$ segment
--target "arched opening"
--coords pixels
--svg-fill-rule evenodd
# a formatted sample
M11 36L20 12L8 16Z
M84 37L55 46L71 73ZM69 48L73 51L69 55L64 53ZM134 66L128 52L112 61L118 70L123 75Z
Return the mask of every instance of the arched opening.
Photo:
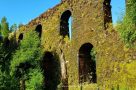
M79 64L79 83L89 82L90 83L96 83L97 78L96 75L96 63L93 57L95 57L90 53L92 53L93 45L89 43L86 43L82 45L79 50L78 60Z
M60 69L60 64L57 59L58 59L58 56L53 54L54 53L48 52L47 51L44 55L42 62L42 66L44 77L44 90L56 90L57 89L57 85L59 84L61 79L60 78L61 74Z
M40 24L38 25L37 26L35 30L38 34L39 32L39 37L41 37L42 33L42 25Z
M23 39L23 33L20 34L18 39L21 40Z
M119 1L113 0L104 0L103 4L104 18L104 28L107 29L108 27L108 23L112 23L113 21L113 26L115 24L116 26L117 20L118 22L121 18L121 21L126 11L126 2L128 1L124 0L117 0Z
M18 44L22 39L23 41L23 33L21 33L18 38Z
M72 18L70 18L71 16L71 11L68 10L64 12L61 17L60 24L60 35L64 36L63 37L64 39L66 35L67 36L70 38L71 34L71 26Z
M104 16L104 28L107 29L108 27L108 25L106 24L111 23L112 23L112 19L111 10L111 5L110 4L111 0L104 0L103 4L103 8L104 14L103 12Z
M117 0L111 0L111 6L112 6L111 10L112 14L111 12L112 16L113 25L116 25L118 21L122 21L123 18L125 14L126 10L126 0L121 0L115 1Z

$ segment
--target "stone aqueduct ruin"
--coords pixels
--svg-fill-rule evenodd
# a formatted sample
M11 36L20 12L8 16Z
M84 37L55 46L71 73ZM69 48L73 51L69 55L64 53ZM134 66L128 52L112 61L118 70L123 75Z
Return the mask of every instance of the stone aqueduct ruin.
M101 86L112 85L116 84L121 83L120 81L128 83L131 81L132 82L136 82L134 78L136 78L129 70L127 67L128 65L121 67L122 64L129 62L130 58L131 58L132 62L130 62L133 66L135 58L135 49L128 49L126 50L125 46L121 40L120 39L118 33L107 23L112 23L111 10L111 6L110 4L111 0L62 0L60 4L57 5L53 8L42 14L38 17L34 19L26 25L25 26L20 28L19 32L17 33L19 37L19 40L23 39L24 36L25 38L25 33L29 31L31 29L35 29L39 34L40 39L41 37L41 44L44 48L45 55L43 57L43 63L44 63L46 67L45 68L45 76L48 80L45 79L45 83L49 83L46 85L49 86L50 81L54 74L54 68L58 68L54 66L55 62L55 60L59 61L60 65L60 71L61 77L57 78L60 79L64 86L78 85L81 83L88 82L91 86L91 84L95 84ZM68 21L71 16L72 18L72 37L70 40L69 33L69 25ZM95 58L96 61L93 61L91 56L90 53L92 49L94 49L96 53ZM121 75L128 73L133 76L133 78L129 78ZM128 78L127 82L122 80L121 77L123 77ZM128 54L128 58L124 57ZM130 85L130 86L134 86L134 83ZM132 71L134 70L132 67Z

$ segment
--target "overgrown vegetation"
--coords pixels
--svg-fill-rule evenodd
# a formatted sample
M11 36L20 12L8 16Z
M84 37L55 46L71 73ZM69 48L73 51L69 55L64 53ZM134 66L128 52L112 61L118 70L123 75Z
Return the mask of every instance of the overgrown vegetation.
M43 76L42 71L40 65L41 56L42 56L40 44L40 40L37 33L33 31L29 31L31 32L26 33L26 35L20 43L20 44L18 48L14 54L12 59L10 69L11 67L11 76L13 76L18 79L19 79L20 82L22 82L21 88L26 88L28 90L41 90L42 88ZM31 38L32 37L34 38Z
M16 49L17 44L16 40L15 35L11 36L9 40L9 34L11 31L13 32L17 30L17 26L16 24L12 25L10 29L9 30L8 24L5 17L4 17L0 25L0 37L1 35L0 44L0 90L18 90L22 89L31 90L41 90L42 88L43 78L43 74L40 66L40 62L42 55L40 44L40 38L39 38L37 33L33 31L28 32L22 41L19 43L17 48Z
M10 90L14 89L15 90L17 89L16 84L17 86L16 81L13 77L10 76L10 67L9 69L10 65L10 61L12 56L12 52L14 52L15 48L12 42L12 41L13 40L9 41L8 37L10 30L9 32L8 24L5 17L2 19L1 25L0 23L1 28L0 29L0 34L1 38L0 41L0 90Z
M126 13L122 21L119 21L118 26L117 24L117 28L119 32L121 37L127 46L131 46L136 39L136 13L135 15L136 11L136 0L126 0L128 1L126 11Z
M66 43L61 48L64 48L64 53L66 57L68 67L68 71L69 89L72 90L78 90L82 87L78 84L77 63L73 60L77 60L77 52L79 48L78 45L79 44L83 43L85 40L93 43L93 45L97 47L95 48L98 52L98 56L96 61L98 61L97 65L99 65L98 70L97 68L98 76L99 83L95 84L95 85L90 84L84 85L83 84L82 89L89 90L87 89L94 88L94 89L98 88L97 84L100 86L104 85L103 86L105 90L107 84L107 87L112 88L112 90L119 90L119 89L123 90L127 90L127 84L134 85L135 76L134 72L135 72L134 68L135 68L134 60L132 60L136 57L130 53L134 53L135 51L126 52L130 50L123 51L124 47L122 43L118 42L116 42L118 38L118 37L113 34L113 30L111 30L110 35L108 31L106 33L102 31L103 32L98 32L94 30L91 34L87 32L88 33L84 33L85 37L76 37L76 38L75 42L74 40L70 41L68 37L65 37L64 40ZM39 90L43 89L43 73L40 66L40 61L42 57L42 54L40 44L40 40L35 32L31 31L30 32L26 32L24 37L22 41L20 41L20 45L19 43L17 50L15 47L13 50L13 45L8 46L9 44L6 44L6 41L8 41L8 36L9 32L14 31L18 28L14 25L10 29L6 29L8 26L6 21L4 21L4 23L0 25L0 35L4 36L1 42L0 43L0 90L17 90L21 89L32 90ZM127 45L131 46L134 42L136 38L135 24L136 22L136 16L134 13L136 12L135 8L136 4L135 0L131 0L127 1L129 2L126 15L125 16L121 22L119 22L117 28L120 33L120 35L123 40ZM57 32L56 27L42 27L47 31L42 33L44 33L45 41L43 39L44 46L44 50L50 51L54 50L57 54L58 52L55 45L57 45L60 47L58 42L61 39L57 38L56 32ZM56 76L53 80L52 87L53 88L54 81L56 84L54 85L56 85L61 82L56 81L61 78L57 78L57 69L56 67L53 72L55 72L53 76ZM94 49L93 49L90 54L91 54L93 60L95 61L96 57L96 53ZM54 20L55 21L53 24L47 21L48 23L44 25L46 26L50 25L54 26L58 22ZM123 88L117 84L122 83L124 86ZM83 32L81 32L77 34L79 35L79 36L83 34ZM10 44L13 43L10 40ZM88 38L89 34L91 36ZM15 41L14 38L13 36L13 40ZM55 59L58 57L54 57ZM60 88L61 90L61 86L60 84ZM56 31L55 33L52 32ZM97 44L94 43L97 42ZM53 38L55 37L56 39ZM98 42L97 40L98 37Z

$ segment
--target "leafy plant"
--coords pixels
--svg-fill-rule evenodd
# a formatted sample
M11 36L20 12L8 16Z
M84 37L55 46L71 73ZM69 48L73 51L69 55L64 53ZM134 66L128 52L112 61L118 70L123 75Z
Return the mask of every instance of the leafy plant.
M128 0L127 8L126 15L124 17L122 21L118 22L117 28L119 32L121 37L125 43L126 45L131 46L136 39L136 13L135 15L136 11L136 1L134 0Z
M42 85L42 72L40 68L39 69L40 65L40 60L42 55L41 50L40 44L40 40L37 33L33 31L29 31L29 32L25 34L25 36L21 42L20 43L18 48L14 54L13 52L13 58L11 62L11 76L14 76L15 78L19 78L21 83L22 82L23 82L22 85L26 83L26 89L27 90L37 90L38 87L38 90L41 90L39 89ZM25 88L25 87L19 87L21 88ZM37 72L37 76L36 74Z
M6 17L3 17L1 21L1 30L0 30L2 34L4 37L8 37L9 31L10 33L9 29L9 25L7 21Z

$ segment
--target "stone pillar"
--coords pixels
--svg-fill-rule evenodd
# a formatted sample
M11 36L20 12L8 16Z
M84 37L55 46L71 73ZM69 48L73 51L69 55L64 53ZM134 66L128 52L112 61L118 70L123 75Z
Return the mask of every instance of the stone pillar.
M68 83L67 72L67 68L65 58L63 53L61 49L60 61L61 63L61 69L62 83L62 90L68 90Z

